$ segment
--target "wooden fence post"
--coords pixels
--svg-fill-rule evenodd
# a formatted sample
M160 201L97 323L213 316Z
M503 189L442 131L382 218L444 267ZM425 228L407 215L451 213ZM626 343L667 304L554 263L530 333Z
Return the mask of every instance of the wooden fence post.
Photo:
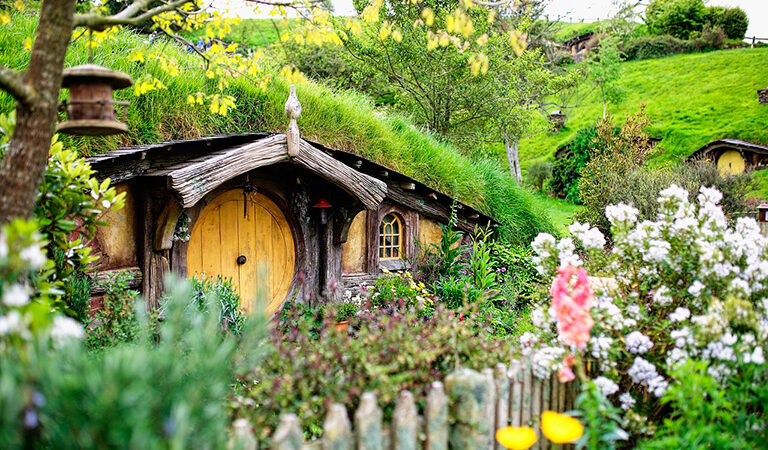
M508 426L509 422L509 406L510 400L509 396L510 388L510 381L508 371L508 367L504 364L500 363L496 365L495 375L496 399L495 423L493 435L496 450L502 450L503 446L495 441L495 430Z
M521 426L531 426L532 424L531 417L532 419L532 395L533 389L532 380L531 359L526 357L522 362L523 381L522 388L521 420Z
M367 392L362 395L360 403L354 417L355 429L358 450L383 450L382 437L382 412L377 403L375 393Z
M510 425L518 427L521 426L521 412L522 390L522 383L523 381L521 364L519 360L512 360L510 363L510 378L511 382L510 395L510 404L509 408L510 414Z
M392 450L416 450L417 446L419 420L412 393L408 391L402 391L399 396L394 411L391 426L391 431L392 435L391 446Z
M324 423L323 434L323 450L353 450L353 442L351 434L351 425L344 405L339 403L335 403L330 406Z
M227 450L258 450L258 442L251 428L250 422L247 419L241 418L234 421L232 434L227 446Z
M295 414L289 413L280 415L280 423L273 435L273 445L276 450L300 450L303 445L303 436L298 416Z
M496 386L493 369L489 368L484 368L481 374L484 376L487 389L485 409L484 417L488 427L487 444L486 448L492 450L495 446L496 405Z
M444 390L443 383L438 381L432 383L426 399L425 415L425 427L426 435L425 450L447 450L448 446L448 400Z
M487 422L486 415L486 406L489 399L488 385L484 376L478 372L467 369L461 369L447 376L445 380L446 389L450 398L450 408L451 416L454 422L449 434L450 448L458 450L479 450L491 448L488 441L489 429L492 425Z

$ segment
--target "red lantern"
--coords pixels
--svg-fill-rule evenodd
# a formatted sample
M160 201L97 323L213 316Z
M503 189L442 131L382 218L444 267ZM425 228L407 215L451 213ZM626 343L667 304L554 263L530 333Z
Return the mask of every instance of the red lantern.
M313 206L314 209L318 209L320 212L320 221L324 226L327 222L327 210L331 208L332 206L326 199L321 197Z

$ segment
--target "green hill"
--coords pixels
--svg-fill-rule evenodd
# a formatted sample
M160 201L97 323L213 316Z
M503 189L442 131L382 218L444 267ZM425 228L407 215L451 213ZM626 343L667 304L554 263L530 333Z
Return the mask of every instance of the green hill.
M651 135L662 138L660 146L664 149L654 158L654 163L662 163L686 157L705 144L718 138L733 138L768 145L768 105L758 105L756 90L768 86L768 48L754 48L681 55L659 59L627 62L622 64L621 84L628 94L620 105L610 107L609 111L620 118L637 111L644 104L652 122ZM520 146L521 162L524 167L534 161L551 158L556 149L570 140L578 129L592 124L602 116L602 105L587 85L580 87L583 98L578 100L580 106L566 111L568 118L566 128L557 133L536 136L523 140Z
M298 96L304 108L298 123L303 135L330 147L351 151L413 177L435 188L452 195L494 217L503 224L502 232L514 242L529 243L539 231L552 231L553 227L545 211L549 206L515 184L504 168L494 161L471 159L413 126L408 120L396 115L383 116L375 112L371 101L353 92L337 92L313 83L298 85ZM160 79L167 89L153 91L141 97L134 97L131 89L117 92L117 99L132 101L126 116L131 132L123 136L107 138L64 138L66 143L76 146L84 155L103 152L125 145L225 133L256 131L283 131L288 124L283 110L289 87L273 74L265 72L263 77L272 76L263 91L258 85L260 79L236 78L226 92L236 98L237 108L226 117L209 114L206 108L187 105L187 95L200 91L216 94L216 81L207 79L201 68L201 60L173 43L165 42L149 43L145 37L124 30L119 32L115 40L106 41L94 50L94 63L130 73L136 79L148 71ZM29 15L15 14L10 25L0 27L0 64L18 69L26 66L29 56L22 44L36 26L36 19ZM128 56L136 49L147 50L152 45L167 56L175 58L182 68L178 76L170 77L160 70L158 61L128 62ZM66 60L69 66L88 62L87 41L81 38L71 46ZM0 93L0 112L8 112L14 105L9 96Z

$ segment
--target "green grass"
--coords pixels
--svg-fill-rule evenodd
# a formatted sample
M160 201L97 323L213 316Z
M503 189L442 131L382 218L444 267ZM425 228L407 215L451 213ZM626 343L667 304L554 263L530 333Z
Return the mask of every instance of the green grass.
M652 136L663 138L661 144L662 150L651 161L655 164L678 161L711 141L722 138L733 138L768 145L768 106L758 104L756 90L768 85L768 48L754 48L681 55L652 60L623 62L621 83L628 95L618 107L610 107L609 111L620 119L639 110L643 104L653 123L649 131ZM537 136L523 140L520 145L521 163L524 167L536 160L551 159L556 149L570 140L578 129L592 124L602 116L602 107L595 95L591 94L578 101L581 106L567 110L568 118L567 127L558 133ZM585 84L581 89L583 94L590 90Z
M239 22L232 25L232 31L225 36L224 40L238 43L242 46L249 48L265 48L274 43L280 40L278 28L281 32L296 24L296 19L288 19L287 26L282 24L283 20L263 19L243 19ZM187 34L184 36L195 41L199 38L204 36L204 30L200 29Z
M298 86L298 96L304 108L298 123L303 136L331 147L354 152L419 180L483 211L502 223L501 233L515 243L529 243L539 231L554 231L546 213L547 207L513 181L505 168L494 161L471 159L459 153L456 149L417 129L407 120L397 115L377 116L371 101L354 92L335 92L319 84L308 83ZM158 77L168 88L134 98L131 90L118 91L116 98L131 101L127 116L130 132L120 137L100 138L64 138L66 143L75 146L84 154L100 153L123 145L155 142L170 139L191 138L222 133L258 131L284 131L288 123L283 109L289 86L274 76L264 91L258 88L257 81L243 77L236 79L225 92L236 97L237 108L226 117L209 114L205 108L189 106L186 102L187 95L200 91L216 93L215 81L206 79L200 68L201 60L173 44L149 44L145 38L123 30L114 41L107 41L94 51L94 63L130 73L136 79L148 72ZM10 25L0 27L0 64L19 70L27 65L28 53L22 49L22 42L36 26L36 17L15 14ZM176 58L184 69L177 77L170 77L160 71L155 61L131 64L124 56L136 49L147 49L150 45L159 46L165 55ZM67 66L88 62L86 43L79 41L71 45L67 58ZM13 101L6 95L0 93L0 112L13 109Z
M544 206L557 232L561 235L569 235L568 226L572 224L574 215L579 211L585 207L574 204L562 199L553 198L541 193L535 193L536 202Z

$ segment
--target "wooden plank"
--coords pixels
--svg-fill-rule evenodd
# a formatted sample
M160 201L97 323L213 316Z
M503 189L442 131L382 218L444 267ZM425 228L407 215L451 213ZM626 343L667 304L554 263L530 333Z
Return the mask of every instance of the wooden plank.
M360 403L354 417L357 450L384 450L382 439L382 419L383 415L381 409L378 407L375 394L371 392L365 392L361 397Z
M520 360L512 360L510 363L510 379L511 379L509 411L510 411L510 425L518 427L521 426L521 412L523 380L523 374Z
M521 425L526 426L530 426L533 424L532 419L532 373L530 359L526 358L522 363L523 380L522 391L521 416Z
M501 450L505 448L495 440L495 430L505 427L509 425L510 381L508 374L508 367L502 363L496 364L495 374L496 404L494 434L493 439L495 443L495 450Z
M280 421L278 426L272 437L273 448L276 450L299 450L304 446L303 435L298 416L292 413L280 415Z
M476 450L488 448L489 429L493 423L488 423L486 417L486 408L489 397L488 386L485 375L468 369L461 369L448 375L445 380L446 389L450 399L450 412L453 423L449 436L449 447L458 450Z
M353 442L351 430L351 425L344 405L337 403L333 403L329 409L323 427L323 450L353 450Z
M425 415L425 429L426 435L425 450L447 450L448 446L448 401L442 382L433 382L430 387L426 400Z
M553 410L551 406L551 384L552 378L551 376L541 381L542 389L541 394L540 405L540 413L544 411ZM550 450L550 443L547 439L543 439L539 447L546 450ZM540 420L540 414L539 415Z
M139 267L130 267L128 268L103 271L99 271L94 274L94 280L95 282L91 290L91 295L100 295L105 293L103 285L108 279L122 273L128 273L126 281L128 289L141 289L143 276Z
M418 415L412 393L408 391L402 391L399 396L393 414L391 427L392 437L392 443L391 448L394 450L417 450L418 428Z
M542 384L542 380L533 374L532 379L531 404L531 422L534 424L540 424L541 410ZM542 438L540 426L534 426L540 443L542 442Z
M240 283L239 268L237 262L239 254L238 229L243 216L242 203L241 204L242 197L237 198L235 195L223 194L228 197L219 208L219 232L220 246L218 251L220 258L220 274L231 276L233 285L237 287L239 293L243 293Z
M494 370L490 368L486 368L481 372L484 378L486 395L485 402L484 420L487 425L487 432L485 440L482 447L489 450L493 450L495 446L496 404L496 385L494 375Z
M359 172L319 150L302 139L299 154L292 162L313 172L336 185L358 200L369 210L376 208L383 200L387 193L387 185L381 181L377 179Z

